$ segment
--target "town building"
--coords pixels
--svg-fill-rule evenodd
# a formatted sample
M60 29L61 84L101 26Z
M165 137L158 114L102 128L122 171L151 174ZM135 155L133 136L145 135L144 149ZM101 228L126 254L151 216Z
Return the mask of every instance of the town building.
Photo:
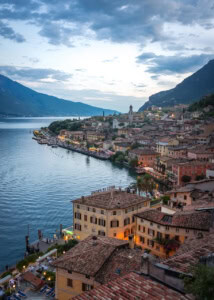
M176 146L180 143L179 142L177 139L163 138L159 140L156 145L156 151L162 156L168 156L168 147L171 146Z
M194 236L200 232L208 232L212 225L212 214L209 212L197 211L177 212L172 215L164 213L158 210L153 209L149 209L135 215L136 219L136 224L135 243L140 246L144 249L148 249L153 254L160 257L166 257L174 255L177 250L182 243L190 236Z
M134 149L129 151L129 156L132 160L133 159L137 158L138 160L138 165L142 167L149 167L153 168L155 163L156 159L159 155L158 153L150 149Z
M100 286L108 282L119 278L133 271L140 271L141 265L141 259L143 252L139 249L131 249L129 246L129 241L123 241L118 239L99 236L90 236L79 243L74 247L56 260L53 265L56 269L56 299L63 300L69 300L76 296Z
M150 206L150 199L128 192L112 188L106 190L93 193L89 196L84 196L79 199L73 200L73 215L74 233L81 241L91 234L112 237L120 239L128 239L129 235L135 233L135 227L134 214L141 212Z
M198 161L194 160L192 161L186 162L182 162L174 163L172 166L172 172L175 178L175 180L174 184L179 186L180 185L184 185L183 176L188 176L190 179L190 181L195 181L193 180L197 179L197 176L206 176L206 170L211 168L214 167L214 164L204 161Z
M187 206L195 206L203 197L203 201L208 202L204 199L208 197L207 201L211 201L212 197L212 195L214 192L214 179L203 179L205 180L197 181L193 182L185 185L186 186L175 188L165 193L167 195L170 197L170 204L173 208L175 206L181 208Z

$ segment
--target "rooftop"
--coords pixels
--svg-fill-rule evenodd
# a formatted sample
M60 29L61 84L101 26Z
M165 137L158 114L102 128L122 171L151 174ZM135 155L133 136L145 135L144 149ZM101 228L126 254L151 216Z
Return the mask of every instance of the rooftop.
M194 237L189 237L180 247L174 256L171 257L162 262L164 264L177 271L188 273L190 272L190 267L198 263L200 258L205 257L213 253L214 253L214 234L213 232L211 233L204 233Z
M133 205L136 205L146 201L148 201L148 199L144 197L139 196L136 194L130 193L124 192L126 191L115 190L111 190L109 191L101 192L74 200L71 202L86 205L96 207L107 209L121 209L129 207Z
M143 251L139 249L135 249L123 248L114 252L108 260L99 271L94 279L102 284L114 280L118 279L119 276L123 276L133 271L140 271L142 258Z
M148 209L143 212L136 214L137 217L156 223L167 226L168 226L193 229L202 230L208 231L212 225L213 221L213 217L211 213L208 212L194 211L177 212L173 215L169 215L167 214L154 209Z
M82 293L82 294L71 299L78 300L87 300L91 299L102 300L113 299L126 300L128 299L149 300L147 299L156 300L174 299L181 300L189 299L181 294L149 278L132 272L129 274L123 277L113 281L94 289L89 292Z
M129 153L132 153L138 155L159 155L158 153L150 149L134 149L129 151L131 152Z
M89 236L89 237L80 242L74 247L63 255L53 263L53 266L59 268L91 276L95 276L97 273L112 254L115 250L124 247L128 246L128 241L119 240L117 239L99 236Z

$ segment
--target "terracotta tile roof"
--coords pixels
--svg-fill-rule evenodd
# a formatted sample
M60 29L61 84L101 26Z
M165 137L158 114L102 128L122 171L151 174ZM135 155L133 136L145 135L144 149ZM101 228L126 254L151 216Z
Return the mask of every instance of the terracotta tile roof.
M120 249L114 252L109 259L103 266L97 274L95 278L96 281L101 283L103 284L108 282L114 280L118 279L119 276L123 276L133 271L140 271L143 252L142 250L138 249L132 249L126 248L124 249Z
M156 152L151 150L152 149L135 149L128 151L133 154L140 155L154 155L158 156L160 154Z
M135 215L136 216L142 219L145 219L152 222L167 226L177 227L184 228L208 231L211 227L213 223L213 215L209 212L193 211L189 211L177 212L173 215L170 215L159 211L154 209L149 209Z
M87 300L91 299L102 300L176 300L184 300L188 298L181 294L147 277L135 273L131 273L117 280L113 281L94 289L89 292L82 293L82 294L71 299L78 300Z
M142 203L149 200L147 198L139 196L136 194L128 193L124 191L114 190L110 191L104 192L94 194L74 200L71 202L90 206L97 207L107 209L114 209L125 208Z
M198 263L200 258L203 257L207 256L212 253L214 253L214 234L213 232L211 233L203 233L200 237L200 235L193 237L189 237L180 247L174 256L163 261L162 260L162 264L166 265L175 270L178 271L185 273L189 273L190 271L190 267Z
M98 271L100 270L103 265L115 250L123 247L128 246L128 241L125 241L117 239L105 237L98 236L94 237L95 236L89 236L89 237L80 242L73 248L54 262L53 265L55 267L64 269L75 272L92 276L95 276Z
M22 279L30 283L31 284L37 289L41 288L45 283L45 282L33 274L32 272L28 271L26 272L22 275Z

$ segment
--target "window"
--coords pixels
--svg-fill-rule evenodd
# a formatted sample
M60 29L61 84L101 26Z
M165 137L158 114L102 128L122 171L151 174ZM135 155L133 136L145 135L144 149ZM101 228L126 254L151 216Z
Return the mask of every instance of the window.
M84 276L88 279L90 279L90 275L86 275Z
M153 247L154 247L154 241L150 240L147 240L147 242L148 246Z
M187 200L187 196L185 194L184 196L184 200Z
M155 231L151 229L148 229L148 233L150 236L154 236L155 235Z
M103 219L98 219L98 223L100 226L104 226L105 228L106 224L106 221Z
M140 231L141 230L141 226L139 224L138 226L138 230Z
M67 286L69 287L73 287L73 283L72 279L68 278L67 279Z
M93 208L93 212L96 212L96 210L97 209Z
M90 209L91 208L87 207L87 211L90 211Z
M119 227L119 221L117 220L112 220L110 223L110 227L112 228L117 227Z
M101 210L101 214L104 214L104 210Z
M130 218L126 218L125 220L124 218L124 226L131 224L130 223Z
M159 225L157 225L157 228L160 229L162 227Z
M115 233L112 235L115 237L118 235Z
M176 228L176 232L179 232L179 228Z
M186 229L186 233L189 233L189 229Z
M179 241L179 236L176 235L175 238L176 241Z
M84 215L84 221L87 221L87 215Z
M128 213L128 209L125 209L125 213Z
M135 209L135 207L132 207L132 211L136 210Z
M153 224L154 223L150 222L150 225L153 226Z
M98 231L98 235L103 236L105 236L105 232L103 231Z
M77 212L75 212L75 218L81 220L81 213Z
M145 238L141 236L140 237L140 241L143 245L145 242Z
M81 225L77 223L75 223L75 229L81 231Z
M166 230L168 231L169 230L169 226L166 226Z
M169 234L165 234L165 239L170 239L170 235Z
M113 211L113 215L117 215L117 211Z
M80 205L77 205L77 208L80 209Z
M90 291L92 288L93 290L93 286L88 284L82 283L82 291Z
M162 239L162 233L161 232L157 232L157 238Z
M145 222L143 221L145 220L141 219L141 223Z
M95 216L91 216L90 218L90 222L93 224L97 224L97 218Z
M127 228L124 232L124 238L128 237L130 234L130 230L128 229Z
M145 227L143 225L143 229L142 227L144 234L145 232Z
M133 214L132 219L132 223L136 222L135 221L135 216Z

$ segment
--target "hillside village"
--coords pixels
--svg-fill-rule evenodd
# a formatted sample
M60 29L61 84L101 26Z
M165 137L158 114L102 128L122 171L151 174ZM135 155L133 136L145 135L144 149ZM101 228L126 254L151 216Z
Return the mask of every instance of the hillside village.
M31 276L41 277L37 288L43 294L47 294L60 300L79 299L108 299L108 294L113 299L198 299L194 290L205 271L213 265L214 241L214 122L212 114L213 106L209 106L199 110L183 105L179 105L172 108L162 108L153 106L149 109L142 112L134 112L131 105L127 114L93 117L80 120L55 121L48 127L34 132L34 138L41 144L68 149L99 159L110 160L115 164L130 168L137 176L136 182L124 189L120 187L105 187L101 190L95 191L72 201L73 209L73 220L70 227L61 231L61 246L55 241L51 248L35 261L26 266L26 261L19 265L19 272L32 284ZM49 273L55 275L47 277L46 272L37 273L42 258L45 262ZM207 291L208 299L212 299L213 289ZM50 288L50 281L54 287ZM42 241L42 235L38 238Z
M128 114L97 117L71 122L67 121L66 128L61 128L62 123L54 123L40 133L52 132L49 143L77 151L103 159L109 159L114 163L130 168L136 172L138 176L135 185L124 190L120 188L110 187L73 201L73 237L79 240L79 244L55 262L56 272L56 291L59 299L90 299L94 297L100 300L107 290L110 294L120 285L120 294L134 292L138 285L138 280L152 285L158 280L160 285L168 286L164 293L171 293L169 289L175 289L178 294L175 299L190 299L186 292L182 276L191 273L191 267L201 262L207 266L213 263L212 256L214 244L213 236L214 208L214 130L213 107L210 100L206 98L207 105L201 108L203 101L192 106L180 105L170 108L153 107L143 112L134 113L131 105ZM136 296L146 292L146 288L141 287ZM93 271L94 262L101 259L100 264ZM112 249L109 253L108 247L118 247L118 252ZM113 239L118 239L118 244L114 246ZM91 290L88 294L83 292ZM40 142L45 143L44 138ZM128 286L124 287L125 281Z

